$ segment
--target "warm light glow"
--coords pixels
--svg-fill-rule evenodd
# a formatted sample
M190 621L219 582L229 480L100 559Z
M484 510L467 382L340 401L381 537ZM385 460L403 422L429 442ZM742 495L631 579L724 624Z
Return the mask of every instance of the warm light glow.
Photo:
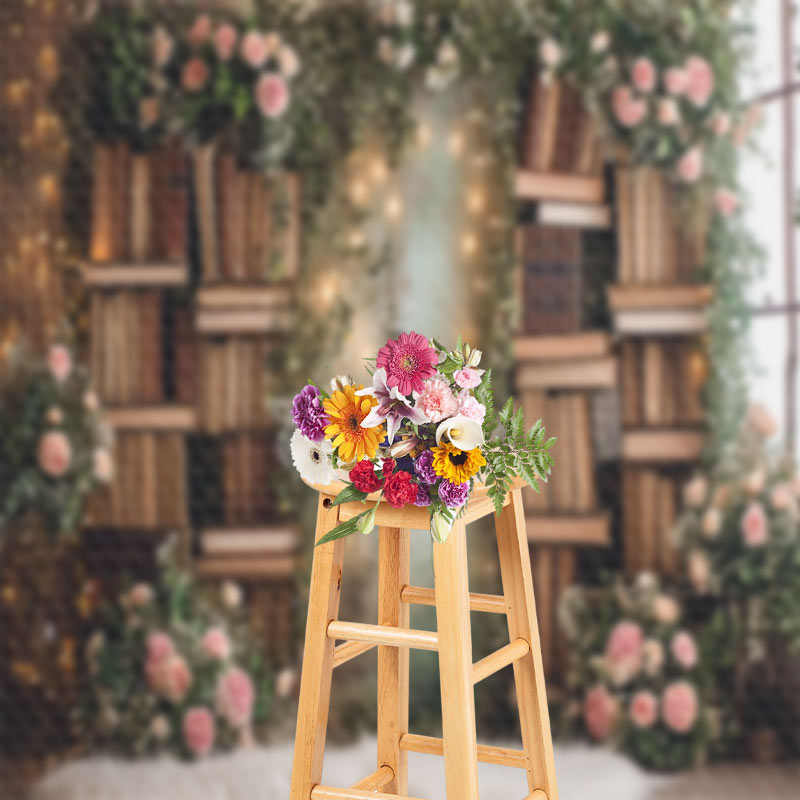
M335 301L339 293L339 279L337 274L329 271L321 278L317 286L318 302L323 308L328 307Z
M482 190L477 188L475 188L469 191L467 199L467 203L470 213L477 214L483 211L485 207L485 196Z
M58 53L55 47L48 44L43 47L39 52L37 60L38 69L43 78L47 80L54 80L58 74Z
M367 202L368 194L368 189L366 184L363 181L357 180L350 185L350 197L353 204L361 206Z
M366 238L363 231L359 229L353 229L349 235L349 245L354 250L360 250L366 245Z
M432 132L429 126L422 122L417 129L417 142L419 146L423 148L428 146L432 139Z
M24 101L30 85L25 80L16 80L7 83L5 93L8 104L14 106L21 106Z
M464 255L469 257L474 255L478 249L478 240L475 234L471 232L467 232L462 239L462 248Z
M57 202L59 195L59 191L58 182L54 175L45 175L40 178L38 184L38 189L41 196L44 201L50 204L53 204Z
M691 381L695 387L701 386L708 379L708 363L704 354L698 350L693 350L688 361L688 369Z
M370 169L370 174L373 181L377 184L385 182L388 176L388 170L384 161L377 157L373 162Z
M465 143L464 138L464 134L460 131L454 131L450 136L448 140L448 151L454 156L460 156L463 152Z
M387 200L386 207L386 215L391 220L397 220L400 216L402 212L402 204L399 197L397 195L393 195Z

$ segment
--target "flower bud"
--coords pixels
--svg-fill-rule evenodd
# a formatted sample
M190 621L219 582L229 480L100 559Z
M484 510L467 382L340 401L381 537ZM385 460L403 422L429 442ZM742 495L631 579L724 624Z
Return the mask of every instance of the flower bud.
M466 366L474 368L478 366L481 360L482 354L481 350L476 349L472 350L468 357L467 361Z
M350 375L342 374L343 375L338 375L331 380L331 392L343 391L345 386L352 385L354 381Z
M359 532L364 535L370 534L374 528L375 520L376 507L374 507L369 511L364 514L365 515L359 517L356 523L356 527Z
M431 519L431 534L435 541L441 543L445 543L451 531L452 526L441 513L435 512Z

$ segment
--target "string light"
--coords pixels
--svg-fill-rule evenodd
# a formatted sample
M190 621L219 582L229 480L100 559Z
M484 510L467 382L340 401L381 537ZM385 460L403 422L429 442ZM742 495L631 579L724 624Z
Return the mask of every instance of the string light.
M467 201L468 210L473 214L478 214L484 210L485 206L485 196L482 190L478 188L474 188L469 191Z
M359 229L353 229L349 235L349 244L352 250L361 250L366 244L366 238L363 231Z
M350 194L351 200L355 205L362 206L367 202L368 194L368 187L363 181L357 180L350 185Z
M377 184L381 184L385 182L388 176L388 170L384 161L379 158L375 158L372 163L370 170L370 174L373 181Z
M402 204L400 199L396 194L389 197L386 203L386 215L390 220L395 221L399 218L402 212Z
M452 132L448 140L448 149L452 156L460 156L463 152L465 143L463 134L460 130Z
M432 137L432 133L430 128L426 123L422 123L418 126L417 133L417 142L419 147L424 148L430 144Z
M462 250L465 256L470 257L476 253L478 249L478 240L475 234L471 232L467 232L462 239Z

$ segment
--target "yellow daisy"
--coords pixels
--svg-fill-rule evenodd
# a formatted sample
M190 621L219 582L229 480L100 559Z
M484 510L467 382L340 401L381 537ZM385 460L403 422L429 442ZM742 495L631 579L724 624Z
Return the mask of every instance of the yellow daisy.
M453 483L464 483L477 473L486 463L485 459L478 447L467 451L461 450L449 443L444 444L432 448L433 458L432 466L435 473L439 476L448 480Z
M370 459L374 458L379 444L384 439L384 424L371 428L361 428L361 422L366 418L373 406L377 405L377 399L371 396L359 397L354 394L364 386L347 385L340 391L336 391L327 399L323 401L324 409L330 419L330 423L325 428L325 437L332 440L332 446L337 449L340 462L348 463L361 460L365 455Z

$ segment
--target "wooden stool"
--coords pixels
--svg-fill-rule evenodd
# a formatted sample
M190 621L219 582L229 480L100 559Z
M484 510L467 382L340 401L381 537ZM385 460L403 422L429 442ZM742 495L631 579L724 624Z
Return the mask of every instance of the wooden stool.
M529 794L525 800L558 800L550 727L520 484L516 483L495 523L504 597L468 592L466 525L494 511L483 486L476 485L465 515L457 521L446 543L433 545L435 590L409 585L410 529L429 529L429 509L412 507L395 510L385 503L377 503L376 523L379 527L379 603L378 626L338 620L344 548L343 538L318 547L314 552L295 744L290 800L407 800L407 752L444 755L448 800L478 800L478 760L526 769ZM347 789L320 786L333 669L378 645L377 771ZM509 664L513 664L524 750L518 750L476 744L474 685ZM439 651L443 739L417 735L408 732L409 647ZM510 643L475 664L472 660L470 610L507 614ZM340 487L321 487L315 539L366 509L362 503L331 504ZM437 632L408 629L410 603L436 606Z

